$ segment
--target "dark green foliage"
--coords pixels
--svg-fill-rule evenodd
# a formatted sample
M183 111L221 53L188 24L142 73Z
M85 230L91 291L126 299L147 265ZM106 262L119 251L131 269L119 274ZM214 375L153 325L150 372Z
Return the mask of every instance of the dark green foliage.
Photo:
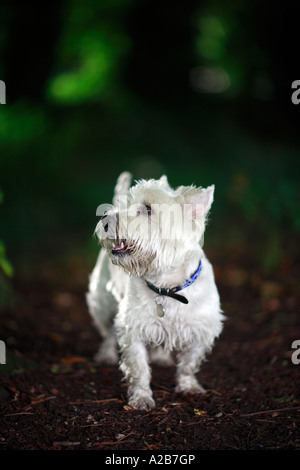
M125 169L132 171L135 177L156 177L166 172L172 185L195 183L199 185L217 184L210 228L210 238L217 244L248 245L262 265L269 269L278 266L284 259L283 246L292 247L300 228L299 205L299 145L297 140L299 111L291 102L291 82L298 78L283 52L296 46L293 39L295 15L290 14L289 6L270 8L269 2L190 1L183 3L129 0L119 1L74 0L67 2L54 2L47 17L33 2L6 1L2 5L1 12L5 27L0 34L1 78L7 83L7 105L0 105L0 180L6 199L0 210L0 236L13 259L20 252L33 255L46 247L55 252L64 250L64 245L83 241L89 246L96 220L96 209L99 203L110 202L115 178ZM0 250L0 267L9 275L13 272L1 241ZM280 24L282 34L273 34Z

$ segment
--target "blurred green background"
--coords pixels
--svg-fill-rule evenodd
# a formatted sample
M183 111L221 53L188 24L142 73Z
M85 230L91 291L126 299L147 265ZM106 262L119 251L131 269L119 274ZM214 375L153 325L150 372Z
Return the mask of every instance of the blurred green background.
M6 83L6 104L0 104L0 265L7 276L31 269L36 263L49 262L57 257L67 258L73 252L81 253L83 264L93 260L98 247L92 236L97 220L96 209L99 204L110 201L116 178L122 170L130 170L136 179L168 175L170 184L216 185L215 200L205 244L221 256L235 255L237 264L245 259L266 272L297 262L297 238L300 227L299 200L299 125L300 107L291 103L292 82L300 78L295 62L298 37L298 4L291 1L276 4L270 1L204 0L169 1L163 0L54 0L50 2L3 0L0 7L0 79Z

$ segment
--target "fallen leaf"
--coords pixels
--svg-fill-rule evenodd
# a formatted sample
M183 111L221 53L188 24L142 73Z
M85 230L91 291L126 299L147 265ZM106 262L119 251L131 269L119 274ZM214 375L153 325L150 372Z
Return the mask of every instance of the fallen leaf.
M199 416L203 416L207 413L206 411L202 411L198 409L194 408L196 409L194 409L195 415Z
M77 363L83 363L86 361L83 358L74 356L76 357L63 358L61 359L61 363L65 365L71 365Z

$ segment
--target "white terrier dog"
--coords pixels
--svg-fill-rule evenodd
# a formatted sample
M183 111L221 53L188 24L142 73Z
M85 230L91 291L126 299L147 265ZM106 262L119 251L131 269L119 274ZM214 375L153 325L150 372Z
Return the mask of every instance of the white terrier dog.
M163 360L173 351L177 351L176 391L184 393L205 393L195 376L203 360L221 331L223 319L218 292L215 284L213 270L201 247L208 212L213 201L214 185L205 189L192 186L181 186L174 190L169 185L164 175L158 180L139 181L130 189L131 175L126 172L120 175L115 190L113 205L103 205L98 208L101 218L95 230L102 247L96 265L91 275L87 297L88 306L95 323L104 339L96 359L114 363L118 362L117 344L121 356L120 367L128 382L128 392L129 404L139 409L151 409L155 406L150 385L151 375L148 358L148 350L156 351L156 358Z

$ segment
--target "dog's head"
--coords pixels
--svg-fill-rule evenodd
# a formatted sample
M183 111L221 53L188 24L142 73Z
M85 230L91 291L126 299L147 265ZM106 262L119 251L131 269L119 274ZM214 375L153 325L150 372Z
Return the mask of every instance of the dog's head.
M181 265L184 261L188 252L195 249L195 244L199 243L203 237L206 219L213 200L214 186L206 188L198 188L194 186L183 186L173 189L169 186L166 176L162 176L159 180L140 180L124 194L119 195L114 205L102 205L100 212L101 218L95 230L100 243L109 253L113 263L122 267L130 274L143 275L147 273L163 272L168 267Z

